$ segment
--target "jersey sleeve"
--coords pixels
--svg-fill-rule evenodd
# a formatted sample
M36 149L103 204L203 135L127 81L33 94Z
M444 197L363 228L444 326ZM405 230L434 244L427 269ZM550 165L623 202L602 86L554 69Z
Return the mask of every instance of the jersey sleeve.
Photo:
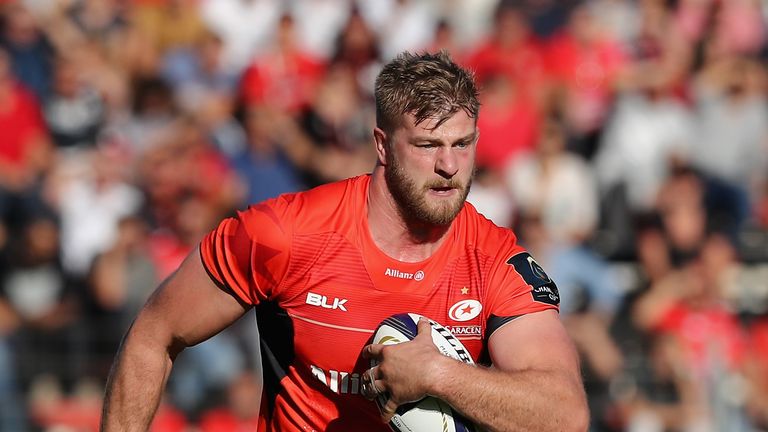
M493 332L508 322L526 314L550 309L559 310L560 299L558 290L554 282L529 253L519 246L515 245L511 248L506 256L500 256L495 263L495 268L489 278L489 293L486 303L487 309L486 337L490 336Z
M200 245L200 255L204 267L214 282L246 304L255 305L262 301L274 298L278 291L289 262L291 233L289 229L291 225L290 206L288 200L281 197L251 207L233 217L222 220L218 226L204 237Z

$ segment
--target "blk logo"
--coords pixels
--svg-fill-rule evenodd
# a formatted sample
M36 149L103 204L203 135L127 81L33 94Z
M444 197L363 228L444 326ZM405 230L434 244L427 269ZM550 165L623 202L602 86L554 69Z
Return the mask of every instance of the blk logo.
M319 294L308 292L306 300L306 304L323 307L323 308L335 310L338 309L342 311L346 312L347 310L344 305L347 301L347 299L332 298L334 299L330 303L327 297Z

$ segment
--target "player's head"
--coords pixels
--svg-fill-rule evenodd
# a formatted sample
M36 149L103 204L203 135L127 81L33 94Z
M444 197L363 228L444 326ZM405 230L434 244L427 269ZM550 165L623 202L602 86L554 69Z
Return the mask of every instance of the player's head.
M474 169L475 147L478 135L476 126L479 109L478 92L471 73L454 63L445 52L434 54L419 54L403 53L385 66L377 78L375 91L377 127L374 132L379 160L379 164L383 166L387 186L401 214L409 221L437 225L448 225L461 210L469 190Z
M479 113L478 91L472 74L455 63L445 51L435 53L414 54L407 52L402 53L383 67L375 82L376 121L377 127L389 134L401 125L406 114L412 115L417 125L429 119L437 120L435 126L439 126L459 111L463 111L470 117L476 120Z

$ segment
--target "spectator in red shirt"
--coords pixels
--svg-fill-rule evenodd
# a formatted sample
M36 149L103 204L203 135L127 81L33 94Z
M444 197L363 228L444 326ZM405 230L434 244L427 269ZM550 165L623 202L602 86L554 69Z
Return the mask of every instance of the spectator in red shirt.
M38 195L34 192L37 181L48 165L51 147L37 101L32 94L15 81L11 73L10 62L7 52L0 48L0 223L9 222L8 218L15 217L11 213L20 208L18 203L38 202L39 198L28 200ZM20 222L26 217L22 215L14 215Z
M296 44L294 19L289 15L284 15L280 21L277 32L277 42L274 48L261 57L257 59L245 70L242 82L242 96L246 104L250 105L268 102L290 112L294 112L306 105L323 71L322 63L301 50Z
M46 129L36 100L32 94L15 81L11 73L9 59L6 51L0 48L0 185L3 189L18 190L29 184L43 166L43 155L47 149Z
M530 26L522 11L503 2L495 12L493 28L490 37L477 48L469 57L467 61L469 67L474 70L477 80L482 83L492 75L503 74L517 84L521 89L525 89L535 96L541 91L544 83L544 76L545 66L541 44L531 32Z
M484 82L483 105L483 116L478 119L478 127L482 130L477 149L476 160L477 166L501 171L518 156L533 151L538 137L541 120L539 111L534 101L527 95L520 82L515 82L507 75L500 74L490 77Z
M567 27L562 32L551 39L546 49L547 71L562 96L563 110L569 129L578 137L584 137L594 133L600 129L611 108L614 89L620 74L627 60L620 44L601 29L588 7L582 6L573 11ZM581 153L587 157L591 157L596 143L586 143Z

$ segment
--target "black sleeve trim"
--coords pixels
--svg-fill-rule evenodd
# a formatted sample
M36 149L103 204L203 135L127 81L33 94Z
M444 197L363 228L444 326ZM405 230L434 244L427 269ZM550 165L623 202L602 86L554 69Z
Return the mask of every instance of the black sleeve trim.
M501 327L510 322L518 318L523 315L501 317L491 314L486 323L486 330L483 343L483 348L477 362L478 364L486 366L491 366L492 363L490 359L490 355L488 349L488 342L492 334Z
M485 341L487 342L492 334L501 327L506 324L518 318L523 315L509 316L501 317L491 314L487 321L485 337Z

